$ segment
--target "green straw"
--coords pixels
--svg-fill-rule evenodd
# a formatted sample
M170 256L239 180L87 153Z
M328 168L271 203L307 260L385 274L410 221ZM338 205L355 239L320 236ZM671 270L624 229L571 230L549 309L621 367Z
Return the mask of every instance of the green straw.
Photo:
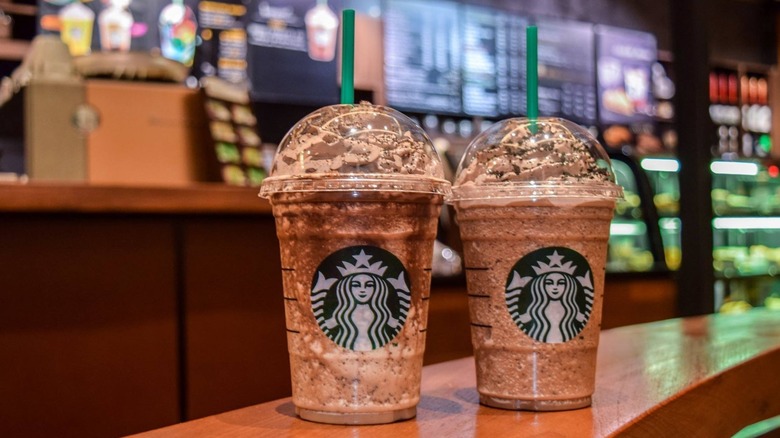
M354 46L355 24L355 11L352 9L345 9L342 13L342 54L341 77L341 104L354 104Z
M536 133L536 121L538 117L538 35L536 26L527 26L526 31L527 63L527 82L526 86L527 96L527 116L531 123L531 128L532 132Z

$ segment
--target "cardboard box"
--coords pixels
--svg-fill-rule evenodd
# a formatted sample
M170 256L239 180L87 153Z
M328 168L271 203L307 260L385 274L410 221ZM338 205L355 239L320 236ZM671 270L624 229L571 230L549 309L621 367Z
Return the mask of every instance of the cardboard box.
M179 85L99 80L88 80L86 84L86 102L96 110L99 121L97 128L87 136L88 164L88 181L97 183L178 185L210 180L208 165L214 152L201 96L198 91Z
M33 180L58 181L83 181L88 179L87 157L84 136L75 123L74 116L84 103L84 82L75 79L67 81L56 81L34 80L24 89L24 136L25 154L24 158L26 173Z
M93 183L127 185L186 185L195 182L217 180L214 169L213 148L200 92L177 84L105 80L69 81L50 82L32 81L25 89L25 169L30 179L40 181L87 181Z

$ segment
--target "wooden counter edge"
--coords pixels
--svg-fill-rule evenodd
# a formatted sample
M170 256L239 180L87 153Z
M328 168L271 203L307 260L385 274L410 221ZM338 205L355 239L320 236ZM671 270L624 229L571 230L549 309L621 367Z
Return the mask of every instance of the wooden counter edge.
M780 357L780 312L756 310L748 316L712 315L662 321L610 330L608 342L622 343L640 331L651 332L674 330L688 339L699 339L705 343L713 334L715 339L712 360L720 360L720 354L727 345L740 345L732 338L729 343L718 339L725 333L741 327L752 327L744 334L754 337L749 350L755 351L718 371L702 371L698 357L690 361L691 380L674 391L651 397L656 399L653 405L645 405L647 401L625 405L622 410L611 407L615 399L598 408L606 417L595 420L602 423L600 436L731 436L744 426L780 414L780 379L776 379L776 365ZM251 428L273 425L268 431L294 420L289 397L150 431L136 435L145 437L182 436L208 436L226 425L225 433L234 433L242 427ZM436 399L442 397L442 393L473 385L473 357L469 357L424 367L423 394L434 394ZM556 416L556 422L565 416L576 422L595 412L587 409L547 414ZM622 384L624 391L632 391L626 381L612 387L605 385L609 392L616 392ZM405 430L404 423L396 423L385 430L393 433ZM314 426L304 423L296 423L298 431L313 431ZM322 431L338 436L348 435L349 431L346 427L343 434L334 429ZM726 322L722 327L709 327L716 319ZM632 350L623 348L616 353L623 356ZM508 411L493 411L497 419ZM261 430L241 430L248 436ZM539 424L550 423L551 418L547 421L536 420ZM374 430L380 436L393 436L384 433ZM467 433L472 433L477 430L472 426ZM476 415L471 411L465 415Z
M142 186L96 185L73 183L48 184L44 183L18 184L2 183L0 187L0 213L95 213L120 214L271 214L271 208L267 201L258 197L259 188L236 187L219 184L199 184L188 186Z
M777 365L780 361L780 348L765 352L697 383L687 390L676 394L616 430L611 436L732 436L748 425L780 415L780 379L777 379ZM748 395L735 395L748 391ZM730 400L728 395L734 395Z

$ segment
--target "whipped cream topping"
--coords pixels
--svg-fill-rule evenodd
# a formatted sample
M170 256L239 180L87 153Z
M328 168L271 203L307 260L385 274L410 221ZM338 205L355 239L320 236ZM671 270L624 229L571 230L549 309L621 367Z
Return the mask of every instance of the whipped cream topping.
M391 174L424 175L441 178L443 174L439 159L425 133L405 116L389 108L362 103L358 105L336 105L323 108L305 118L294 127L283 140L272 171L273 176L293 175L332 176L348 174Z
M456 179L456 185L507 182L556 182L573 183L610 182L614 181L608 161L594 154L598 144L584 129L563 120L549 119L545 121L538 121L534 128L527 119L510 119L493 126L474 141L467 151ZM572 127L578 128L579 132L575 132Z

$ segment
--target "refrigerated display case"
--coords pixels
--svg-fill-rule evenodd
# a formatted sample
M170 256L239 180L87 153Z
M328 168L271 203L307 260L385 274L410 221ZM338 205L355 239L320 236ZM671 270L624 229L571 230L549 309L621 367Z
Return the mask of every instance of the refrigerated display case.
M738 310L747 306L761 306L780 298L780 214L780 169L775 165L766 166L760 161L741 160L737 161L713 161L711 165L713 176L712 200L715 217L713 224L714 265L716 272L716 306L724 311Z
M679 208L679 196L680 192L678 175L679 167L679 162L676 158L655 157L653 158L645 158L640 161L641 167L647 176L653 191L653 204L659 217L658 221L663 247L664 256L667 267L672 270L678 270L681 259L681 252Z
M766 165L758 160L716 160L711 162L710 169L712 173L713 239L713 260L716 278L715 285L715 297L716 309L725 312L738 311L754 306L776 306L780 304L780 169L775 165ZM659 216L659 222L667 263L671 269L678 267L681 255L679 251L681 222L677 216L679 205L679 162L673 158L644 158L640 165L647 175L654 192L654 203Z
M617 181L624 189L624 199L617 202L615 216L611 225L604 296L604 307L602 328L607 328L671 318L677 316L675 309L677 289L673 272L666 267L657 214L653 205L652 190L646 174L640 167L633 155L615 152L610 154Z
M662 246L660 242L659 230L655 220L657 216L651 201L651 190L646 178L641 172L635 160L631 157L620 154L612 156L612 162L618 184L624 188L624 198L617 202L615 216L611 225L607 266L607 271L611 273L624 272L636 272L665 271L666 267L662 255Z

